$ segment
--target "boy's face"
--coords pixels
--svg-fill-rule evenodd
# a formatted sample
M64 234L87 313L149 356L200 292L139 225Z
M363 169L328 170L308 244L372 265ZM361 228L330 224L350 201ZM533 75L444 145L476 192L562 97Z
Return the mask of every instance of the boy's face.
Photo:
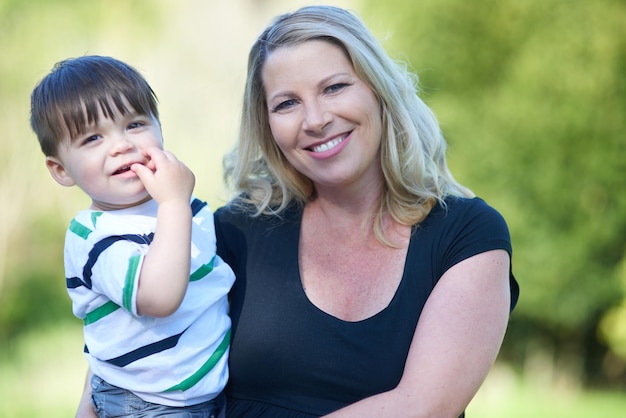
M151 163L144 153L145 149L155 146L162 149L163 143L160 125L154 116L138 115L133 111L124 115L115 113L115 120L105 117L100 110L98 125L86 126L85 134L71 139L68 134L59 148L58 157L46 157L46 163L54 179L64 186L78 185L92 200L92 209L101 210L113 210L127 208L147 201L151 198L139 178L129 167L135 162L153 168Z

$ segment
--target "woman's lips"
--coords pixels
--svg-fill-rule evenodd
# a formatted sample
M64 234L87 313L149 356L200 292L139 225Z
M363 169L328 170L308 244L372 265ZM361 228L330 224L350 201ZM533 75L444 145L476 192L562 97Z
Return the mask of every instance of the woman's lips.
M340 137L335 138L331 140L321 144L313 146L310 148L312 152L318 153L325 152L330 150L334 148L340 144L347 138L350 133L349 131L348 133L347 133Z

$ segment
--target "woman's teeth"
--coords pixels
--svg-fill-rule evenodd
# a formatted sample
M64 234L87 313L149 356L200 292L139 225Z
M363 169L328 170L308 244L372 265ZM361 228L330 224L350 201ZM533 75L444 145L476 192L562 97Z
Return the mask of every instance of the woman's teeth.
M337 138L323 144L316 146L312 147L313 152L322 152L327 151L335 147L341 143L344 139L344 137L340 137L342 138Z

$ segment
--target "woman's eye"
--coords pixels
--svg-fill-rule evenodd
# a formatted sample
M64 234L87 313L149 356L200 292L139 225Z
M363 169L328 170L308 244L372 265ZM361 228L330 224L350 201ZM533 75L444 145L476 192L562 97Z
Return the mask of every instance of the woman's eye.
M284 101L283 101L273 108L273 112L278 112L282 110L285 110L289 108L294 106L296 104L296 100L292 99Z
M325 91L328 93L336 93L341 91L350 85L346 83L336 83L338 84L334 84L326 88Z

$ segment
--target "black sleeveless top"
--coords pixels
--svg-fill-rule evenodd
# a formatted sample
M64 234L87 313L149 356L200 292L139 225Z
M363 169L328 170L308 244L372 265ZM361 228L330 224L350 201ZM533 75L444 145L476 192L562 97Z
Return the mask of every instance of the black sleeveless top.
M444 272L456 263L479 253L495 249L503 249L512 254L508 227L501 215L480 199L449 198L445 209L437 204L423 222L413 228L402 279L390 304L379 313L362 321L347 322L323 312L309 301L301 285L298 262L298 249L302 209L294 205L281 215L253 217L231 205L218 209L215 214L218 254L234 269L236 281L231 293L232 336L230 354L230 378L227 390L227 417L303 418L324 415L366 397L392 389L400 382L409 348L420 313L431 291ZM511 273L511 310L515 305L520 291Z

